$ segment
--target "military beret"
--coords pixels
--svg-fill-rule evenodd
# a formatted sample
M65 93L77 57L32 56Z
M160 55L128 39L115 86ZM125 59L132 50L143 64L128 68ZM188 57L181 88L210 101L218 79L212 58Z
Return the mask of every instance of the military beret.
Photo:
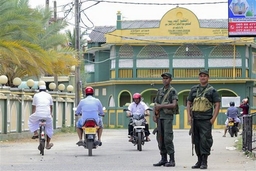
M162 74L161 77L167 76L166 77L172 78L172 75L169 73L166 72Z
M208 70L204 69L202 69L201 71L200 69L199 76L201 74L205 74L209 76L209 74Z

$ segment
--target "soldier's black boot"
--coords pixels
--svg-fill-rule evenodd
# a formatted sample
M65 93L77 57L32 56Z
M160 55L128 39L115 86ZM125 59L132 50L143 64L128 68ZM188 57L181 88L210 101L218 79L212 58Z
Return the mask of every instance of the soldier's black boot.
M155 166L161 166L166 164L167 162L167 154L160 155L162 156L162 157L160 161L157 163L152 165Z
M169 163L168 161L165 165L167 167L175 167L175 163L174 154L171 154L170 157Z
M198 160L196 164L190 168L194 169L199 169L201 165L202 159L202 157L200 156L198 156Z
M200 168L201 169L207 169L207 161L208 155L202 155L202 162Z

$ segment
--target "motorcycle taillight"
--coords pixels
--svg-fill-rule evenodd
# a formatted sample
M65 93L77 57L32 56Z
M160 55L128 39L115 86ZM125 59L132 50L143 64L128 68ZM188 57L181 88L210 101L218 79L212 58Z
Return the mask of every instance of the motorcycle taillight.
M95 121L91 120L89 120L85 122L84 126L87 127L95 127L96 125Z

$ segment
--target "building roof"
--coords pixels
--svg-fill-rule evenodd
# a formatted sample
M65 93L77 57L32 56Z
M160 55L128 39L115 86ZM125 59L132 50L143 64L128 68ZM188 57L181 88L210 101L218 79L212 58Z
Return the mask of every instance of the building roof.
M132 20L130 21L122 21L122 29L134 29L151 28L155 28L159 27L160 23L161 20ZM102 42L102 43L106 42L106 40L104 35L105 33L114 32L112 31L116 30L116 26L96 26L89 35L91 42ZM228 27L228 20L226 19L199 19L199 23L201 28L210 28L223 29L227 29Z

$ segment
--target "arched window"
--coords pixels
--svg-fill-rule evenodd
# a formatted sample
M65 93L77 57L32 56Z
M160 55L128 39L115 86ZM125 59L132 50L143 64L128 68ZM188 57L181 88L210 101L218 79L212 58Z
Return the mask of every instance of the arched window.
M188 45L183 45L179 47L176 51L173 56L173 66L174 70L173 73L176 78L197 77L198 77L198 68L204 68L205 64L204 60L204 55L202 51L195 45L190 44Z
M119 50L119 57L122 58L133 58L134 54L133 49L130 45L126 44L124 45L122 45Z
M164 48L158 45L148 45L144 47L143 47L137 56L136 63L137 70L136 77L139 78L156 78L164 72L169 72L169 58L168 54L164 49Z
M161 46L157 45L148 45L144 47L137 56L137 58L168 58L168 54L167 53Z
M109 98L108 106L111 107L115 107L115 102L113 97L112 94Z
M119 107L123 107L126 103L131 103L131 96L130 92L126 91L124 91L120 93L119 100Z
M241 78L242 76L242 62L241 55L237 49L237 48L232 45L220 45L213 48L209 55L208 63L209 69L209 73L214 79L214 77L219 78L234 78L232 77ZM235 74L234 71L234 65L235 67Z
M173 57L176 58L174 57L179 57L194 58L204 58L204 54L203 53L197 46L193 45L183 45L179 47L175 53Z
M209 55L209 58L216 57L232 58L234 57L234 54L235 54L236 59L237 58L241 58L241 56L239 52L235 49L233 48L235 47L231 45L220 45L218 46L217 46L213 49ZM234 53L234 49L235 51L235 53Z

